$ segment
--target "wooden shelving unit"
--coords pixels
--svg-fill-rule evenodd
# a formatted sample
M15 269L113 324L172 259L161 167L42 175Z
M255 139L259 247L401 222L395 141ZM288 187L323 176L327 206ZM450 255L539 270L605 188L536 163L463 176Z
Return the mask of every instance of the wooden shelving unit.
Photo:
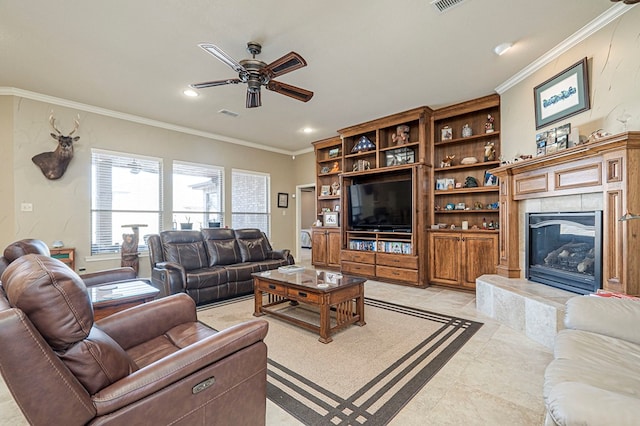
M429 283L445 285L474 290L477 276L487 273L495 273L498 261L499 205L499 188L497 180L486 184L486 173L500 165L500 99L495 94L433 111L433 154L434 166L431 180L434 186L430 191L430 224L440 224L441 229L429 229ZM485 159L485 147L492 143L494 151L493 158ZM478 187L464 187L468 177L475 177ZM485 126L489 115L493 118L492 131L488 133ZM446 156L455 156L450 166L443 166L442 163ZM474 157L479 161L472 164L461 164L462 159ZM462 131L465 124L471 129L472 135L463 137ZM445 126L450 130L450 139L442 139ZM454 188L440 189L443 182L451 182ZM463 222L468 226L468 230L462 230Z
M317 218L322 223L325 211L337 212L340 223L341 213L340 209L342 202L341 175L344 170L344 158L341 138L337 136L332 138L322 140L313 143L316 161L316 208ZM312 231L312 264L319 267L336 269L340 267L341 232L339 227L313 226Z
M350 185L356 184L400 180L411 180L413 191L413 213L411 232L360 231L350 229L347 220L342 221L342 231L341 270L346 273L365 276L384 281L423 287L427 285L426 262L426 242L423 231L426 226L427 209L426 184L432 162L430 143L431 133L430 128L432 110L425 106L340 130L343 139L344 157L344 173L342 173L342 184L346 194ZM364 136L376 146L366 151L358 151L354 148ZM408 126L408 141L397 142L398 138L394 142L394 135L398 135L399 126ZM343 197L343 209L347 208L346 197Z

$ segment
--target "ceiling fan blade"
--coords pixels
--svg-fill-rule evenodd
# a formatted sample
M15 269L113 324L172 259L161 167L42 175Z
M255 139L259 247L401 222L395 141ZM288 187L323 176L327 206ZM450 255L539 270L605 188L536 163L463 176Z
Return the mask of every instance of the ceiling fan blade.
M295 70L303 67L307 65L306 61L298 54L294 52L291 52L287 54L269 64L263 68L263 71L268 70L272 77L278 77L282 75Z
M314 93L311 91L276 81L271 80L266 86L267 89L271 90L284 95L291 97L300 101L307 102L313 97Z
M260 107L261 105L261 92L258 88L258 90L253 90L247 89L246 102L246 108L251 108Z
M218 47L210 43L201 43L197 45L218 59L229 66L237 72L246 72L246 69L237 61L231 57Z
M228 79L224 80L221 80L205 82L193 84L188 85L192 88L197 89L201 89L211 87L224 85L231 84L237 84L241 82L241 80L237 79Z

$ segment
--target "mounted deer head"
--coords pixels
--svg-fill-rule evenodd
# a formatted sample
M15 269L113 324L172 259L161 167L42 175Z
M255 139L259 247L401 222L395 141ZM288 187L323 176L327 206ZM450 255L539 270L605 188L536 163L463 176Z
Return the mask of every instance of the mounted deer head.
M79 139L79 136L71 137L79 127L79 115L75 120L74 129L65 137L60 130L56 127L53 111L49 118L49 122L52 128L57 133L49 133L58 143L56 150L52 152L47 152L41 153L33 157L32 161L39 167L46 178L52 180L56 180L63 176L66 170L68 165L73 157L73 143Z

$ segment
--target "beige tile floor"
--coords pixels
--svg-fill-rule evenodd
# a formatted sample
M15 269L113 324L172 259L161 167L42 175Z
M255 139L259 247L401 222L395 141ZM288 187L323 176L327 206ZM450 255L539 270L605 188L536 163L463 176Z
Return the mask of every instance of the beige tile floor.
M483 322L483 326L440 372L411 400L390 424L400 426L427 425L542 425L544 421L544 407L542 397L543 371L552 358L551 351L521 334L492 320L476 311L474 294L435 287L420 289L369 281L365 286L365 296ZM0 425L27 425L3 382L0 382ZM268 400L267 413L267 425L297 425L301 424ZM300 263L308 265L308 257L303 255Z

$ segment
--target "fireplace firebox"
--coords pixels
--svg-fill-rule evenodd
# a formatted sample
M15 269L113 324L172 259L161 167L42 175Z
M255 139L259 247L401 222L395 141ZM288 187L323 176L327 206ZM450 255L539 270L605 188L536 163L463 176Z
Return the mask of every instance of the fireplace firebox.
M526 217L526 251L525 274L529 280L545 284L580 294L592 293L601 288L602 276L602 211L583 212L529 213Z

